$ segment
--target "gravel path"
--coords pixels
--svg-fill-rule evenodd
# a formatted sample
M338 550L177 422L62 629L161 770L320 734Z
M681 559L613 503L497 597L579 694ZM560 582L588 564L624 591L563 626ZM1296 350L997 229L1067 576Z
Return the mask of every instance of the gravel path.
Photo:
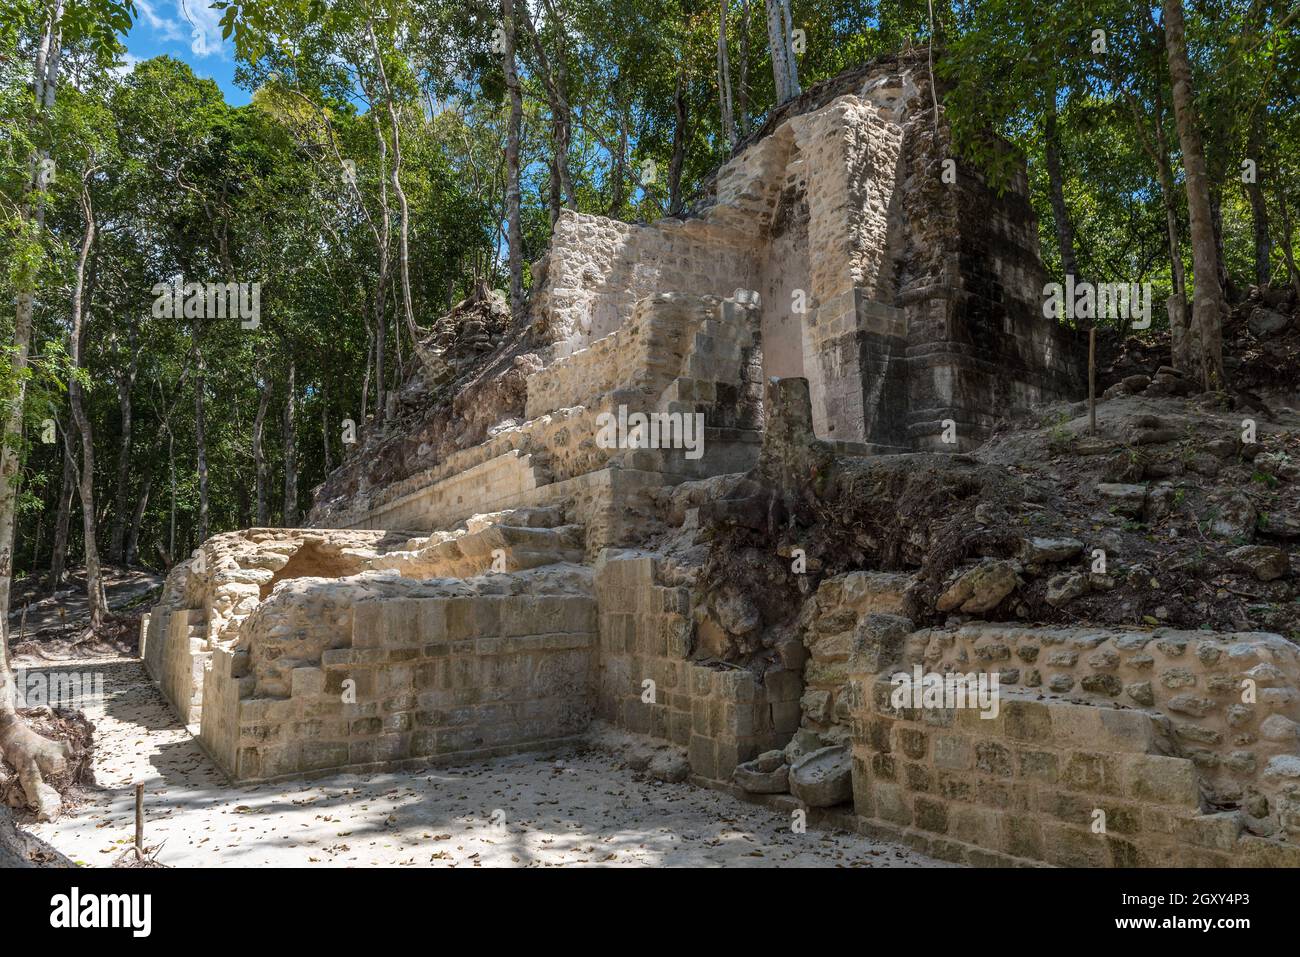
M518 756L468 766L365 775L342 774L316 781L254 786L230 785L167 707L138 661L116 660L81 666L104 671L106 695L103 705L87 709L97 726L97 777L102 788L71 816L29 828L77 862L92 866L109 866L133 839L133 782L146 782L146 845L162 845L157 858L170 866L560 866L564 865L679 866L834 866L889 867L947 866L906 849L843 833L793 833L787 816L706 788L645 780L594 748Z

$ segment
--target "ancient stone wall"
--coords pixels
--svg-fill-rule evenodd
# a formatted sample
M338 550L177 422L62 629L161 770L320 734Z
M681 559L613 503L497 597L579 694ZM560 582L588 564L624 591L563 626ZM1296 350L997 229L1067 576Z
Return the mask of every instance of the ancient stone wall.
M903 616L906 609L906 590L910 576L894 573L854 572L824 580L802 613L807 623L802 636L808 656L803 673L803 690L800 700L803 726L816 731L827 744L846 744L851 736L850 696L848 692L850 660L860 640L859 627L869 615ZM910 630L910 623L903 619L906 630Z
M205 685L201 740L219 763L239 780L264 779L317 771L396 765L409 760L469 759L558 743L586 730L594 705L595 604L590 597L590 572L575 566L552 566L545 570L460 582L445 580L419 581L371 574L333 583L313 579L287 583L257 609L234 644L216 649Z
M187 723L198 724L201 709L203 675L213 648L239 627L277 580L321 573L334 577L368 568L368 557L405 540L382 532L364 532L279 529L251 529L212 537L190 559L175 566L168 575L160 602L152 610L141 653L147 669Z
M696 220L667 219L649 226L626 224L611 219L564 210L556 223L550 252L545 260L544 282L532 307L541 333L560 358L579 351L612 333L630 319L637 302L654 294L673 292L729 298L737 288L754 288L755 274L752 239L744 233Z
M660 485L708 474L747 469L755 462L761 417L761 349L756 312L750 303L713 297L662 294L639 301L626 322L595 343L528 376L527 422L501 430L480 446L450 455L446 461L377 493L333 519L342 525L427 531L450 528L472 516L506 509L574 502L575 520L588 528L591 553L606 544L624 544L624 539L600 537L610 523L599 514L618 508L612 500L592 500L592 494L628 482L592 474L614 467L644 472L646 485ZM620 406L628 413L662 412L703 415L706 428L700 457L680 448L653 449L601 444L602 415L619 416Z
M667 585L657 582L657 560L651 555L615 553L603 556L597 567L595 587L599 611L599 668L596 715L620 728L666 740L687 748L692 772L704 780L729 781L736 765L759 752L783 745L799 726L799 679L793 672L771 673L763 683L751 671L693 659L690 588L684 585Z
M1240 803L1250 790L1265 790L1264 774L1275 757L1300 755L1300 649L1280 636L1260 633L1201 633L1159 628L1144 631L972 624L956 629L931 629L916 633L910 640L921 649L926 668L937 672L998 671L1002 688L1017 688L1110 706L1112 702L1161 714L1168 740L1167 750L1193 760L1207 800L1213 804Z
M935 856L983 865L1038 861L1064 866L1298 866L1300 847L1243 832L1240 812L1215 813L1204 801L1195 764L1190 758L1155 753L1160 729L1150 713L1004 695L997 717L985 720L976 709L895 708L891 702L892 686L887 676L855 675L853 789L855 809L868 831L892 835Z

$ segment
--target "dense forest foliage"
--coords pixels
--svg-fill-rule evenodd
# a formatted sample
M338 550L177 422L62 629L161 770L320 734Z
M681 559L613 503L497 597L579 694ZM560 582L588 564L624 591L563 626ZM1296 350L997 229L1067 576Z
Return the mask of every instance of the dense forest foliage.
M252 102L233 108L216 85L169 56L126 64L121 41L141 12L128 0L7 0L0 16L0 249L9 408L4 473L3 575L60 583L70 566L137 563L163 570L218 530L301 522L314 487L342 460L350 433L382 420L425 327L484 282L520 306L554 221L564 207L635 221L683 212L703 178L783 100L848 67L930 42L957 154L996 179L1001 151L989 148L985 130L1004 135L1025 153L1049 273L1153 285L1158 304L1174 298L1208 352L1187 358L1214 386L1211 328L1223 306L1253 286L1300 287L1294 229L1300 214L1300 54L1297 6L1270 0L1166 0L1163 6L1108 0L711 0L231 0L216 3ZM250 311L213 319L188 308L185 284L235 284Z

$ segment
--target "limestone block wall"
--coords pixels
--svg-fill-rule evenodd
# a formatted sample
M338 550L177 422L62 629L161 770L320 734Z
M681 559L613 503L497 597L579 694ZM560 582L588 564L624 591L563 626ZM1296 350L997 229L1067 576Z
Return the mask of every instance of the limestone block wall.
M316 771L490 756L564 741L586 730L594 705L595 606L590 594L590 572L575 565L463 582L443 580L425 582L371 575L333 583L309 579L284 585L252 615L236 644L216 649L207 683L201 739L217 761L238 780L264 779Z
M552 477L548 470L538 464L532 454L510 449L500 455L439 480L424 485L408 480L402 486L412 485L411 490L399 495L397 487L348 524L356 528L395 528L426 532L451 526L475 514L503 510L525 500L528 494L549 483Z
M662 291L728 297L738 288L754 289L756 269L752 234L698 220L667 219L651 225L635 225L565 210L555 224L551 250L546 258L544 278L533 309L541 324L540 331L562 357L612 333L630 317L634 306L641 299Z
M169 574L159 603L153 609L141 654L147 669L178 713L190 724L200 721L203 676L214 647L234 633L278 579L306 574L342 575L368 568L368 557L403 540L383 532L277 529L252 529L213 536L192 557L176 565Z
M793 672L772 673L764 684L750 671L691 659L691 590L683 585L665 585L658 582L656 559L648 555L614 552L603 555L596 569L595 588L599 611L599 663L596 715L624 729L661 738L687 748L692 773L707 780L728 781L736 765L763 751L784 746L799 725L799 676Z
M619 488L631 484L614 478L571 482L609 467L661 474L659 485L753 466L762 419L762 357L758 315L752 304L703 296L660 294L638 301L628 321L607 336L528 377L527 422L501 431L478 447L453 454L437 466L393 485L339 519L349 527L403 528L427 532L451 527L473 515L526 506L562 504L576 491ZM602 413L617 415L621 405L629 412L703 413L706 430L702 459L687 458L685 450L603 448L597 441ZM601 536L610 523L597 514L614 512L625 503L606 499L575 518L588 529L590 551L624 540Z
M945 127L939 139L915 126L903 140L903 163L908 170L936 171L935 175L913 176L898 200L906 227L896 303L904 310L907 343L906 442L916 450L953 450L939 439L945 418L956 422L959 451L977 447L1005 411L1051 400L1080 398L1086 390L1084 342L1079 334L1042 316L1042 292L1046 278L1039 254L1037 226L1023 169L1015 169L1001 195L989 186L977 170L958 163L955 183L944 183L936 172L952 154Z
M893 689L888 677L855 673L853 775L855 809L867 830L885 833L942 858L982 865L1042 861L1062 866L1203 866L1300 866L1300 845L1243 833L1240 812L1216 813L1204 803L1196 767L1190 758L1153 753L1160 733L1151 714L1004 694L997 718L983 719L975 709L895 709L889 700Z
M802 613L805 624L801 635L809 656L804 665L802 693L800 699L802 726L818 732L826 742L840 744L847 743L851 736L851 715L849 685L849 664L856 647L860 646L859 630L868 615L904 616L906 609L905 592L910 579L904 574L857 571L823 580Z
M1272 792L1268 770L1278 756L1300 757L1300 648L1278 635L1262 633L1221 634L1158 629L1148 631L972 624L956 629L928 629L916 633L908 642L919 651L927 669L936 672L998 672L1001 686L1095 703L1145 709L1159 716L1169 738L1167 750L1193 761L1200 786L1213 804L1241 803L1249 792Z

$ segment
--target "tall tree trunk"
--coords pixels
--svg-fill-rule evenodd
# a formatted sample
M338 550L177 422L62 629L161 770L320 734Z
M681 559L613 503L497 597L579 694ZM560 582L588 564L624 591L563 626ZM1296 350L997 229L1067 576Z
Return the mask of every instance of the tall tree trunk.
M1218 390L1226 387L1222 353L1222 325L1225 308L1224 293L1219 280L1217 256L1210 200L1210 191L1194 99L1191 68L1186 47L1182 0L1163 0L1166 49L1172 85L1175 114L1184 166L1193 258L1194 289L1191 334L1199 360L1201 383L1206 390Z
M1279 209L1283 230L1283 253L1296 297L1300 300L1300 269L1297 265L1293 251L1293 228L1285 193L1279 189L1278 194Z
M19 276L13 341L9 359L14 392L7 409L5 427L0 446L0 753L16 770L25 797L41 819L53 819L62 804L59 795L43 778L61 772L66 765L67 748L31 732L17 712L18 696L8 657L8 614L12 579L18 474L24 418L25 382L32 332L35 274L29 271ZM54 105L61 48L62 0L54 0L43 30L35 64L33 90L36 109L32 122L33 129L47 121ZM25 233L40 238L44 225L44 201L39 195L45 152L38 150L32 160L32 167L20 214Z
M367 353L360 400L360 417L358 421L358 427L364 430L367 420L367 414L372 362L374 351L374 337L372 331L367 323Z
M800 94L800 89L797 77L797 64L793 48L792 27L789 0L766 0L767 6L769 39L776 92L777 106Z
M1176 191L1164 129L1164 108L1158 89L1155 100L1156 111L1155 124L1155 152L1165 210L1173 290L1167 306L1171 335L1171 360L1174 367L1183 371L1191 371L1196 364L1188 329L1186 281L1182 255Z
M1078 283L1085 278L1079 273L1075 249L1075 237L1073 225L1065 199L1060 158L1060 146L1057 122L1056 91L1052 90L1049 95L1044 118L1044 156L1049 179L1049 190L1059 254L1061 259L1063 275L1073 275Z
M1210 184L1210 201L1211 217L1217 262L1217 274L1225 299L1225 313L1226 304L1238 300L1237 290L1227 268L1223 232L1221 207L1222 197L1220 189L1214 185L1216 179L1212 173L1209 177Z
M740 139L746 137L749 132L748 112L749 108L749 84L748 80L750 53L750 0L742 0L740 55L736 105L736 120Z
M72 500L75 493L75 464L69 443L63 441L63 472L59 495L48 583L50 591L56 590L63 585L66 579L66 563ZM64 427L60 423L59 429L63 433Z
M267 527L269 523L269 488L264 447L264 435L265 419L268 411L270 398L270 384L263 381L260 391L258 406L253 425L252 451L254 462L254 470L256 489L256 523L258 527Z
M669 170L669 215L677 215L682 211L683 201L681 189L681 182L685 156L686 130L688 119L688 108L685 93L686 87L685 65L681 64L678 69L674 97L674 117L673 146Z
M393 155L393 161L390 172L392 186L398 200L401 219L399 233L399 272L402 294L403 314L407 331L417 352L421 351L419 331L415 322L410 281L409 256L409 231L410 209L401 178L403 159L401 144L401 125L380 47L374 29L372 20L368 17L367 24L383 93L391 131Z
M522 117L522 96L516 68L516 56L514 0L502 0L503 20L503 59L506 85L510 99L510 116L507 130L506 167L507 242L510 278L510 299L512 316L517 319L523 314L522 237L520 218L520 165L519 152Z
M1244 185L1251 206L1255 252L1255 282L1261 289L1268 287L1271 276L1271 264L1272 246L1265 195L1262 180L1265 166L1264 157L1266 139L1263 128L1266 116L1263 111L1257 111L1251 126L1250 141L1248 145L1249 156L1255 163L1255 180Z
M619 128L618 147L611 173L611 195L608 215L612 218L617 218L621 213L627 197L626 178L629 139L627 107L622 98L620 76L616 75L614 85L618 99Z
M196 460L199 490L198 545L207 541L209 528L209 473L207 455L204 395L206 384L205 363L197 325L196 324L194 346L195 362L195 428Z
M73 419L80 437L82 457L78 488L82 508L85 566L91 630L96 632L101 629L108 611L98 553L93 485L95 465L92 425L85 411L81 383L76 375L70 379L68 390ZM81 203L84 226L72 297L70 343L73 368L79 372L84 369L83 348L85 328L87 264L95 241L96 225L90 194L90 178L94 172L93 168L87 171L83 180Z
M323 460L324 472L324 478L328 478L332 470L331 448L328 407L328 390L327 381L322 377L320 393Z
M152 488L154 472L151 457L146 464L129 529L127 536L124 556L125 564L132 567L138 560L138 548L140 531Z
M296 426L295 415L296 390L295 379L295 364L291 361L288 374L287 394L283 420L284 448L284 484L283 525L287 528L295 528L298 519L297 496Z
M168 453L170 494L167 563L169 569L175 564L176 558L177 506L177 482L176 465L174 449L174 435L169 426L168 431Z
M735 146L736 140L732 100L732 92L728 51L727 20L730 0L719 0L719 24L717 38L717 63L722 133L727 153Z
M552 156L550 160L550 221L553 226L562 208L576 208L576 202L568 165L571 119L566 87L565 53L562 42L557 43L557 59L552 63L529 12L525 7L520 16L536 56L552 119ZM548 17L556 27L557 32L562 38L562 24L557 11L549 0L544 0Z
M127 499L131 460L133 416L132 393L138 370L138 326L133 319L130 324L128 346L130 354L127 367L118 378L117 385L121 434L121 443L118 454L115 497L109 550L110 560L119 564L124 562L125 532L127 520Z

